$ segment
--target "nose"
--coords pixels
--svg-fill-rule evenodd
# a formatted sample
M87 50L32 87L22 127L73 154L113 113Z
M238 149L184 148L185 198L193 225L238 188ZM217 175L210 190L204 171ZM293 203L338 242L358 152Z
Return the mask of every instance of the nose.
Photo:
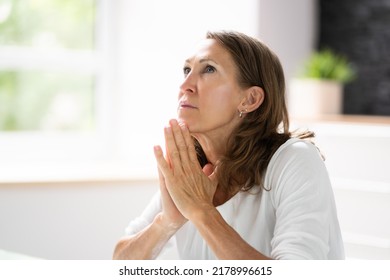
M180 87L180 92L179 97L180 97L185 94L191 94L196 93L196 76L193 72L189 72L191 73L188 73Z

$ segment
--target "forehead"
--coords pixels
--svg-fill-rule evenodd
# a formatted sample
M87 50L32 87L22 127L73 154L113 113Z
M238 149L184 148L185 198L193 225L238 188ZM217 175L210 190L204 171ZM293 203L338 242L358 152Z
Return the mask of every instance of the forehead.
M186 60L189 62L195 61L207 58L208 59L212 59L219 64L232 64L232 59L228 51L224 48L214 39L205 39L198 43L192 51L192 55Z

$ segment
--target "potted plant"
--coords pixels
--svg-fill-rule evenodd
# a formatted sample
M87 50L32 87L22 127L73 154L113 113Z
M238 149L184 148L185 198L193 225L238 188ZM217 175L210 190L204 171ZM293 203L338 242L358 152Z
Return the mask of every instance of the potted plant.
M290 81L288 98L289 112L292 117L315 117L333 114L340 114L342 110L343 90L343 86L354 79L356 75L354 69L346 58L333 52L331 49L324 49L317 52L313 53L303 65L300 75Z

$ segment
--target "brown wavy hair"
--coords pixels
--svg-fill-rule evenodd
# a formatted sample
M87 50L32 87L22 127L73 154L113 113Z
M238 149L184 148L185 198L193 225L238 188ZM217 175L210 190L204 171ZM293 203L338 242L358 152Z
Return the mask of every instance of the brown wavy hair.
M265 95L263 103L255 111L244 114L242 122L234 129L227 142L227 151L218 164L217 176L219 185L228 192L233 192L239 188L243 190L249 190L256 184L267 190L272 186L263 186L263 178L267 167L273 155L280 146L293 136L289 129L289 121L285 97L285 80L282 66L278 58L267 46L257 39L236 31L219 31L217 32L208 32L206 38L215 40L230 53L236 66L237 80L240 86L245 89L254 86L260 86L264 91ZM207 164L207 160L198 142L194 142L201 165ZM311 131L295 135L299 138L315 137Z

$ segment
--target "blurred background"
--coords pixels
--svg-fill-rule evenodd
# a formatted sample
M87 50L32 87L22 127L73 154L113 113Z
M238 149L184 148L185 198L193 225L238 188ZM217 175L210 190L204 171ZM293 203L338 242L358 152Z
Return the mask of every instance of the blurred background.
M390 259L390 0L297 0L293 1L271 0L77 0L0 0L0 259L24 258L63 259L110 259L116 242L124 233L124 229L130 220L139 215L157 188L156 166L153 156L153 145L162 144L162 129L171 117L175 117L178 88L182 79L183 62L195 44L203 38L207 30L234 29L259 38L275 51L281 60L285 71L288 98L293 128L311 129L317 133L316 142L324 154L333 186L348 259ZM341 83L341 98L326 94L319 99L321 105L340 98L337 110L322 111L311 93L302 100L292 94L297 79L330 80L326 75L303 77L301 71L312 56L324 48L330 49L343 58L354 74L350 81ZM324 66L332 68L327 59ZM316 63L314 70L323 69ZM293 104L305 104L298 108Z

